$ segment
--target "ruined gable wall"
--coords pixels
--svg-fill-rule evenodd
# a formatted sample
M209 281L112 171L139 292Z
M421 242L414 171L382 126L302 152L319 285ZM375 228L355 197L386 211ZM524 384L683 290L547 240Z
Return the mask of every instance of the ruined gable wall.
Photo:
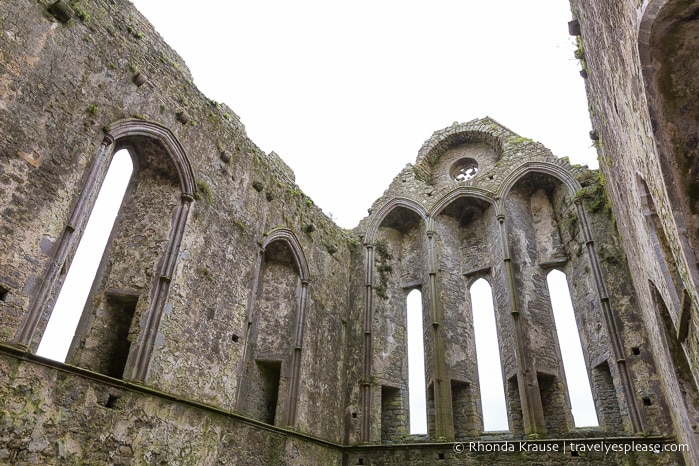
M672 434L651 351L645 351L625 359L622 348L641 347L647 343L643 325L639 325L634 293L599 175L551 155L543 146L514 134L489 118L455 125L435 133L420 151L416 164L405 167L355 231L364 238L363 257L367 297L364 310L355 305L353 311L364 323L365 334L370 336L351 357L365 369L366 386L348 392L349 404L360 406L359 421L348 437L359 440L386 441L381 435L384 421L381 386L387 379L396 380L406 356L395 335L401 335L402 307L403 268L420 267L423 303L425 334L429 437L461 438L483 434L475 359L468 287L479 277L487 278L493 288L503 375L505 380L511 435L576 435L565 388L567 383L560 360L545 275L554 267L566 272L602 430L608 432ZM422 226L424 262L402 263L400 252L409 220ZM473 159L480 168L472 179L455 180L453 171L466 159ZM384 266L379 249L387 249L393 274L381 273ZM522 415L527 399L542 402ZM389 340L383 322L391 322L396 331ZM363 400L369 400L369 409L362 407Z

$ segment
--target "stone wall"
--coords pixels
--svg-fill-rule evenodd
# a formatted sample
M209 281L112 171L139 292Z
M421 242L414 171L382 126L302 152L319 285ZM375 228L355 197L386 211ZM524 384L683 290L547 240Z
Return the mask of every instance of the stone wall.
M643 388L650 404L662 393L666 398L672 417L672 428L680 440L688 443L697 451L697 383L698 365L697 262L696 193L697 105L697 2L667 1L631 1L613 2L572 0L573 34L578 34L579 51L589 102L600 166L622 241L613 245L622 247L627 257L638 302L634 305L648 332L647 340L628 341L627 348L634 348L630 361L642 359L650 352L656 358L657 372ZM620 321L630 327L634 320L620 316ZM696 454L685 458L692 464L699 464Z
M336 445L253 422L225 411L182 400L148 389L74 370L67 371L53 365L19 359L4 353L0 358L0 372L3 378L3 428L0 432L0 463L21 465L38 464L247 464L254 465L289 464L342 465L342 454Z
M32 352L36 351L113 153L122 148L129 150L136 169L84 312L67 362L92 371L140 383L162 392L229 411L244 406L241 383L256 360L277 361L280 366L279 414L274 421L332 441L341 441L345 419L340 410L328 410L346 384L343 341L346 337L347 280L351 255L349 238L294 183L293 174L275 154L265 154L247 138L242 124L230 109L203 96L193 85L187 67L127 1L73 2L75 16L64 24L49 10L50 2L21 2L2 8L2 58L0 66L0 171L3 206L0 247L0 283L3 290L1 340ZM126 331L116 329L114 309L126 306L134 314ZM121 339L128 359L115 369L112 339Z
M540 145L520 137L488 118L445 128L425 143L414 166L407 166L370 210L370 214L354 232L365 238L366 283L372 287L364 308L365 333L373 336L364 340L364 369L371 376L365 388L351 394L358 404L368 399L370 418L361 419L358 440L380 442L380 385L407 386L403 368L407 358L403 348L405 268L412 270L422 289L428 395L429 437L449 439L483 435L472 312L468 288L478 277L492 282L502 366L512 438L576 435L546 277L555 268L567 274L589 378L603 432L628 435L644 432L669 435L673 429L667 422L668 406L657 385L653 362L630 348L646 344L645 332L639 321L628 269L598 175L554 157ZM401 260L407 231L421 232L424 261Z
M673 202L689 220L692 206L676 192L664 194L662 180L641 150L654 147L649 114L629 110L643 92L635 49L634 5L628 2L610 9L594 1L573 7L583 26L582 48L600 51L608 38L615 46L585 58L604 175L574 165L487 117L436 131L352 232L342 231L295 185L293 173L275 153L265 154L249 140L232 110L199 94L183 62L162 40L127 0L57 2L23 0L0 7L0 127L0 289L1 399L6 401L0 433L0 460L22 464L76 462L281 464L430 464L443 459L448 464L520 461L559 462L558 455L459 455L454 440L489 440L521 444L538 439L622 438L621 442L677 440L692 445L696 326L694 272L686 253L694 238L671 228ZM114 153L126 148L135 165L130 184L82 314L66 364L34 357ZM566 274L600 426L590 429L575 429L545 277L553 268ZM490 369L503 373L509 425L508 432L484 432L473 319L476 308L468 289L479 278L492 286L501 362ZM428 436L409 436L406 295L413 289L421 290L428 424ZM666 464L697 459L691 454L632 457L641 464ZM620 456L593 455L575 462L623 461ZM628 190L646 186L645 195L626 195ZM630 162L617 154L635 153Z

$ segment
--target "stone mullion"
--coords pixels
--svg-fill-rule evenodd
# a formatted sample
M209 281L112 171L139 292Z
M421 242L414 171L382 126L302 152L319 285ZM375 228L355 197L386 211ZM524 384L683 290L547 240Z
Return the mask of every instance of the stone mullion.
M454 431L452 417L451 396L445 360L446 346L441 333L441 328L443 317L443 312L438 291L437 276L438 267L437 263L434 240L434 232L430 224L426 232L427 237L429 286L433 339L433 388L435 408L435 436L439 439L454 440Z
M532 437L546 436L545 422L536 373L527 357L528 352L525 343L525 336L522 326L521 318L517 303L516 287L504 214L499 214L497 218L500 226L500 234L503 251L503 258L510 299L510 312L513 323L513 336L515 344L514 350L517 363L517 378L525 435Z
M621 335L614 317L602 271L598 260L594 242L588 224L582 200L578 198L575 201L577 213L580 220L580 226L586 246L591 268L604 316L608 334L611 342L612 350L628 407L628 411L634 432L644 432L644 427L636 400L631 376L626 361L621 340Z
M300 376L301 354L304 330L305 312L307 297L307 290L309 282L306 278L301 280L302 285L301 292L298 303L298 311L296 317L295 334L292 358L292 370L287 408L284 424L290 427L295 427Z
M372 362L372 332L373 310L373 286L374 264L374 247L370 244L366 244L365 302L363 332L364 338L364 348L363 371L361 386L361 398L362 418L360 436L360 441L367 444L370 440L371 424L371 390Z

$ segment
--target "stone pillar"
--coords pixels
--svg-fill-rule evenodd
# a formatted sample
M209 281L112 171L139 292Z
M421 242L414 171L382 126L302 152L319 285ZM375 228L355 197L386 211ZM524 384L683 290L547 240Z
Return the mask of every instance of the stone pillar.
M604 316L607 329L611 343L613 356L616 363L628 408L628 412L634 432L640 433L644 431L644 427L636 401L630 373L626 362L620 335L612 310L606 286L593 241L582 202L581 198L576 198L575 202L581 230L586 246L591 267Z
M171 231L171 235L163 259L158 280L153 291L151 303L143 324L140 342L136 349L132 364L127 365L127 370L131 369L130 380L138 382L144 382L148 376L154 344L160 325L163 310L166 302L173 273L176 265L180 247L190 208L193 198L192 194L185 193L181 194L181 203L177 210Z
M360 432L360 441L367 444L370 440L371 422L371 388L370 384L372 373L372 332L373 310L373 285L374 263L374 246L367 243L366 248L365 301L364 318L364 350L363 373L361 384L361 404L362 418Z
M517 303L516 288L510 253L509 244L505 222L505 217L502 213L497 216L500 227L500 235L502 243L505 273L509 291L510 305L510 312L513 322L516 362L517 360L517 379L523 418L524 432L526 436L533 438L541 437L546 435L546 429L536 372L532 367L526 356L527 352L523 330Z
M442 308L437 286L437 264L434 241L434 232L430 220L426 233L427 237L429 281L428 285L431 301L431 315L432 319L434 371L433 378L433 387L435 410L435 435L438 440L455 441L452 414L451 388L447 375L445 358L446 348L441 334L442 314Z
M287 407L287 412L283 424L290 427L295 427L296 419L296 411L298 400L298 396L300 377L301 353L303 340L306 304L307 298L308 279L301 279L301 291L298 303L298 310L296 314L295 333L294 337L291 367L291 376Z

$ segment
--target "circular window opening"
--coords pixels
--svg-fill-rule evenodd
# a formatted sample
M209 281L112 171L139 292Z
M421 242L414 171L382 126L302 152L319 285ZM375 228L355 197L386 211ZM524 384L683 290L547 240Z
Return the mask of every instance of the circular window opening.
M450 175L454 180L459 181L465 181L473 179L476 175L478 171L478 165L477 161L471 158L462 158L453 164L450 170Z

